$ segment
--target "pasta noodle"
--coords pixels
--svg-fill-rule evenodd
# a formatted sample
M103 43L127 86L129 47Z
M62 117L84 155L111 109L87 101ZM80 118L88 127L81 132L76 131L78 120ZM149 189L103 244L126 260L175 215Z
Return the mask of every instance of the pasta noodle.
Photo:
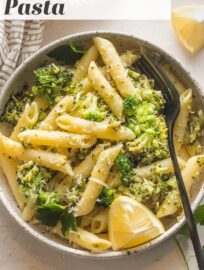
M171 70L171 67L167 66L169 65L164 65L163 67L165 71L176 87L176 88L179 93L180 94L184 92L186 90L182 84L177 78Z
M85 158L79 165L74 168L74 174L77 175L81 175L86 178L90 176L91 174L91 172L94 166L95 165L99 155L104 149L104 145L100 144L98 145L97 145L93 151L87 156Z
M99 179L101 182L105 182L111 168L123 145L119 144L115 146L114 146L103 151L99 156L97 162L92 171L91 176L84 192L81 199L76 207L75 212L76 215L79 216L85 215L91 212L93 209L95 205L96 200L101 192L103 186L100 184L93 181L91 181L91 178Z
M57 128L57 126L55 122L56 118L61 114L69 110L72 105L73 101L73 97L71 96L66 96L62 99L61 99L51 111L45 119L45 120L42 121L39 126L39 129L46 130L56 130Z
M104 232L107 232L108 226L108 215L109 209L107 208L101 211L95 216L91 219L91 232L97 234Z
M93 137L87 135L83 135L73 134L65 132L57 131L36 130L26 130L28 131L21 132L18 136L19 140L33 145L43 145L55 147L76 148L88 148L95 144L97 140Z
M61 116L57 118L56 122L59 127L70 132L85 134L88 134L97 137L97 138L106 139L117 141L133 140L135 137L134 132L129 129L123 126L117 129L112 127L110 127L109 123L105 122L96 122L70 116L71 115L66 114Z
M136 62L137 58L138 60L138 55L129 50L127 51L120 56L121 61L122 63L125 67L127 66L131 67L129 66L132 66L133 63Z
M102 98L108 105L112 111L114 115L118 117L120 119L122 119L123 105L123 101L122 99L117 92L110 84L103 75L98 68L94 62L91 62L90 67L89 65L88 75L89 79L92 83L94 88Z
M137 59L139 57L130 51L128 51L123 54L120 56L122 64L126 67L127 66L132 66L132 65ZM83 79L82 79L80 83L82 88L82 91L85 93L92 91L93 91L93 87L89 79L87 77ZM109 80L110 75L108 69L104 65L100 70L105 77Z
M190 158L187 162L185 167L182 171L182 175L187 193L190 197L190 189L195 179L199 174L203 168L204 164L204 155L198 155L200 156L195 156ZM165 216L172 215L177 212L177 211L181 206L180 198L178 190L176 190L167 195L164 201L160 207L156 215L160 218ZM168 180L171 181L176 182L175 178Z
M194 156L193 155L189 155L188 151L186 146L182 146L181 148L180 155L183 160L187 161L190 157L190 156ZM196 155L196 154L197 153L193 154Z
M6 155L12 158L18 158L20 156L24 153L24 149L23 147L20 143L16 142L5 136L0 133L0 151L1 153Z
M59 194L64 194L64 193L66 194L70 187L72 183L73 179L74 178L69 175L67 175L56 188L56 192Z
M202 149L201 148L200 142L197 140L194 144L190 145L189 143L189 145L185 145L185 148L188 155L193 156L200 154Z
M36 208L35 205L34 205L30 203L28 203L24 208L22 213L22 217L24 221L31 221L36 212Z
M117 173L111 172L109 174L106 182L109 187L116 188L120 186L121 182L120 177L118 171Z
M168 174L173 172L174 171L172 163L171 158L167 158L169 159L162 160L147 166L138 168L134 170L135 174L135 175L139 175L142 177L143 177L147 178L153 176L151 175L155 173L164 174ZM179 165L181 170L185 167L186 163L184 160L179 157L177 157Z
M190 89L188 90L187 90L183 93L182 94L180 98L181 100L181 105L180 112L176 120L174 127L174 142L177 155L179 155L184 138L184 137L186 130L188 120L188 116L191 109L192 103L192 90Z
M48 152L43 150L29 149L28 148L20 157L19 155L19 159L26 161L32 160L40 165L53 170L59 171L66 174L73 175L73 171L70 165L65 156L55 153Z
M22 128L28 127L31 128L38 120L39 113L38 106L36 102L32 102L31 104L26 104L25 109L21 116L10 137L12 139L16 141L18 140L18 135Z
M103 60L107 67L121 95L125 97L131 95L136 95L137 91L134 86L132 80L131 82L131 78L129 78L120 58L115 48L111 42L105 39L98 37L97 37L93 39L96 46L103 59Z
M88 78L89 77L87 77L83 79L80 83L82 90L83 93L91 92L93 89L93 87L91 83Z
M34 102L37 104L39 112L40 110L44 111L49 107L48 103L46 99L40 96L36 96L38 97L35 97Z
M96 206L97 207L94 207L93 211L89 213L89 214L85 216L81 216L81 218L80 227L84 229L90 230L91 223L93 218L99 213L101 209L100 208Z
M15 198L17 203L22 210L24 206L24 201L22 196L20 192L19 192L16 175L17 167L16 163L12 160L5 156L0 152L0 165L6 177L12 192Z
M62 237L64 237L70 241L71 241L77 244L82 247L95 252L99 252L104 251L110 248L112 244L111 243L110 241L100 238L94 234L90 232L84 230L78 227L76 231L77 232L71 232L65 236L62 235L61 230L59 227L55 227L53 230L54 233L58 234Z
M74 77L73 79L77 82L79 82L87 75L88 71L89 64L97 59L98 54L97 50L95 46L92 46L84 55L80 60L76 62L75 68Z

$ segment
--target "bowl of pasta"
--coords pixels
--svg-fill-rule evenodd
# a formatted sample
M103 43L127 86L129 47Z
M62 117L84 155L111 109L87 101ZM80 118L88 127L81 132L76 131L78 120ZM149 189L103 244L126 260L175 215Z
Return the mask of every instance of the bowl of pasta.
M138 70L136 64L139 57L141 47L146 47L151 52L174 83L180 95L181 103L181 110L174 128L174 141L179 164L194 211L203 197L202 171L204 166L204 156L202 146L202 129L204 121L202 92L198 85L178 62L165 52L152 44L132 36L118 33L96 32L88 32L66 37L52 43L41 49L21 65L10 78L0 94L0 198L9 212L23 228L42 242L63 252L88 257L116 257L144 251L161 243L173 235L184 224L185 220L168 148L167 129L163 112L165 101L160 90L155 88L153 79L147 77Z

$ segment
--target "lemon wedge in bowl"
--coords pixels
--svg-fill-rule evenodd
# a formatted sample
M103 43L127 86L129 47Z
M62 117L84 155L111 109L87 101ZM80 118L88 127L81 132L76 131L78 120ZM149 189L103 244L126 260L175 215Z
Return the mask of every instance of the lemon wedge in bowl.
M141 203L127 196L118 196L113 202L110 207L109 216L109 225L108 223L109 231L109 238L112 243L113 250L125 249L133 247L149 241L165 232L164 226L156 216L145 206Z
M204 46L204 5L191 5L189 6L184 6L177 8L172 11L172 21L173 27L180 41L187 50L193 53L197 51L202 47Z

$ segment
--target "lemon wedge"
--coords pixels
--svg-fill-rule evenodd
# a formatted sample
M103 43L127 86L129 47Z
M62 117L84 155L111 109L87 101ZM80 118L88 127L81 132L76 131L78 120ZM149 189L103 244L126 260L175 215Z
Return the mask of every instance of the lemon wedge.
M113 250L124 249L133 247L149 241L165 232L164 226L156 216L145 206L141 203L127 196L118 196L113 202L110 207L109 216L109 225L108 223L109 231L109 238L112 243Z
M193 53L197 51L202 47L204 46L204 5L191 5L189 6L185 6L177 8L172 11L172 23L175 31L180 41L187 50Z

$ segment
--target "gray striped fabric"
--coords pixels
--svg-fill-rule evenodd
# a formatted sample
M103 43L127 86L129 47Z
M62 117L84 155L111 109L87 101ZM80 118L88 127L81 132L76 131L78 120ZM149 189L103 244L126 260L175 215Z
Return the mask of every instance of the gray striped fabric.
M44 22L42 21L0 21L0 90L13 72L20 63L31 55L39 49L42 43L43 36Z

